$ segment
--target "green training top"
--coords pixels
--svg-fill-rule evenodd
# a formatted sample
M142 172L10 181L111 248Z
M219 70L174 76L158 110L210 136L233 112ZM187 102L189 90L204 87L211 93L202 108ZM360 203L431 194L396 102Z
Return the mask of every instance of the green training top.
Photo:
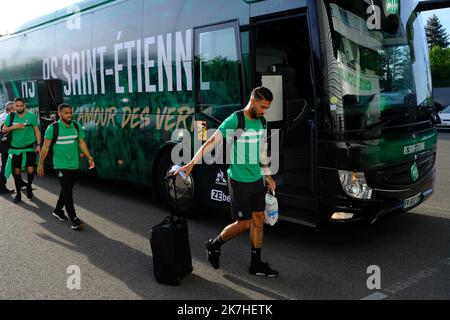
M25 127L21 129L16 129L12 131L12 136L11 148L24 148L28 147L36 142L34 127L38 125L38 120L36 115L30 112L25 112L25 115L21 118L17 112L14 118L14 123L11 124L11 112L5 120L5 126L9 127L14 125L21 124L25 124Z
M53 148L53 163L55 169L65 169L74 170L79 169L79 148L78 139L85 139L85 134L81 125L77 122L79 129L79 134L77 131L73 123L73 121L69 126L61 120L58 121L59 131L58 137ZM45 139L52 140L53 138L53 126L52 124L48 126L45 135Z
M262 178L262 171L260 165L260 151L262 139L265 135L265 131L260 119L250 120L244 113L245 123L245 130L236 142L228 144L228 146L233 145L227 152L231 152L230 157L231 164L227 172L229 177L234 180L240 182L254 182ZM218 128L224 138L226 138L228 142L233 142L233 136L235 133L238 126L238 116L233 112Z

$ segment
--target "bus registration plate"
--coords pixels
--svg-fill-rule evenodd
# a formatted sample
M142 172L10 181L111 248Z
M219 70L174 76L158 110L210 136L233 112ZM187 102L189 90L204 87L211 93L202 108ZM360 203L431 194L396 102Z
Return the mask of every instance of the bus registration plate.
M411 207L415 205L420 202L421 198L421 193L418 194L412 197L408 198L404 200L404 209L410 208Z

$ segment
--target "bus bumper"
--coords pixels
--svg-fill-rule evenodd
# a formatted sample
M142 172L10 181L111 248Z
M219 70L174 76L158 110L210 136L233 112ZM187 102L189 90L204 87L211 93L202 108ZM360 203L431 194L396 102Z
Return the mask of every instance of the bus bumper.
M388 215L408 211L418 206L429 198L433 194L436 171L434 167L429 174L423 178L419 185L413 186L415 187L393 190L374 189L374 193L371 200L360 200L351 198L343 193L342 188L332 197L332 204L327 209L322 211L327 213L325 220L335 223L351 222L364 220L373 223L382 217Z

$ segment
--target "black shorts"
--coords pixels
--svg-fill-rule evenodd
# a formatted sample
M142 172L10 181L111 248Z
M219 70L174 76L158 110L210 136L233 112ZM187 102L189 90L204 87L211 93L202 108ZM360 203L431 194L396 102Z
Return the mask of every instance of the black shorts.
M231 216L233 220L248 220L252 219L252 212L264 211L265 207L265 203L266 187L264 186L263 179L253 182L248 183L235 181L230 178L229 177L228 182L229 193L231 198Z
M36 166L36 162L37 156L36 152L28 152L26 153L27 157L26 162L26 167L32 167ZM23 155L21 154L19 155L13 155L12 160L12 168L16 169L22 167L22 161Z

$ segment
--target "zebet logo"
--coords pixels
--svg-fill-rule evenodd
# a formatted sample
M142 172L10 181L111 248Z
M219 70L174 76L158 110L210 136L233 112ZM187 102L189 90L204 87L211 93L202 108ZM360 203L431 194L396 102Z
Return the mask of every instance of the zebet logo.
M231 200L230 196L228 196L220 190L212 189L211 192L211 200L217 201L220 202L231 202Z

